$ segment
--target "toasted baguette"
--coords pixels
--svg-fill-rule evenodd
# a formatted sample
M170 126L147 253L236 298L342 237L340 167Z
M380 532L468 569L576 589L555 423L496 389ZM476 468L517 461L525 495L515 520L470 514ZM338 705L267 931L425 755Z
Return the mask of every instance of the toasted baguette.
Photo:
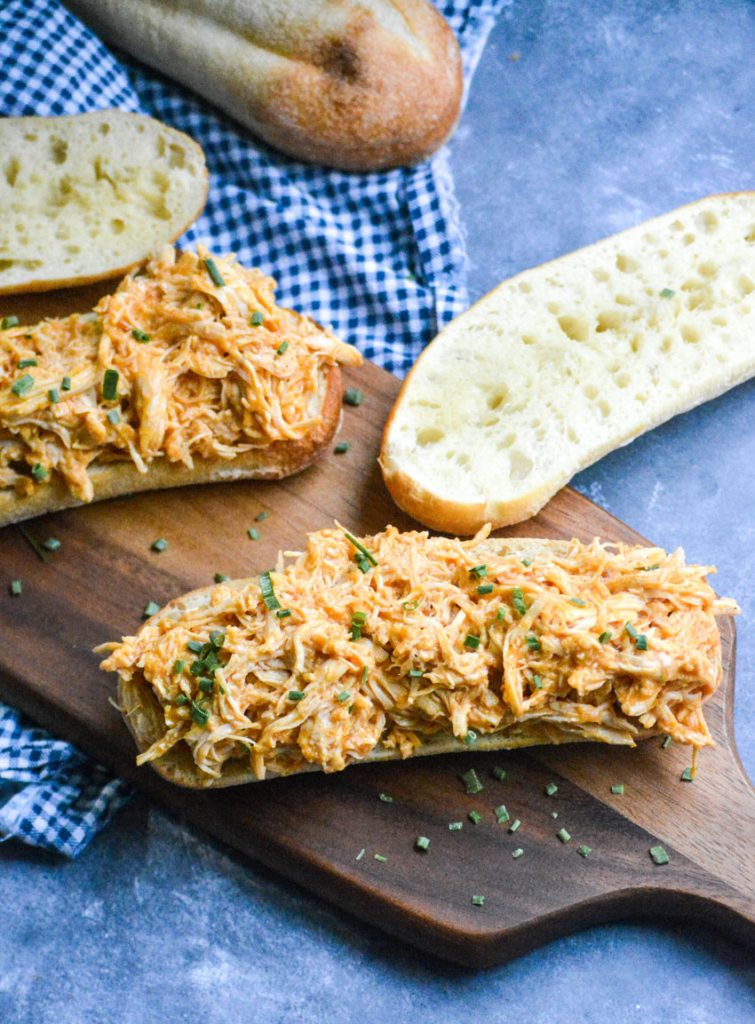
M460 49L448 25L428 0L337 0L284 0L240 3L230 0L72 0L67 5L99 34L208 99L273 146L300 159L351 170L373 170L417 162L436 150L451 132L459 116L462 90Z
M266 446L241 454L232 460L195 458L193 468L161 458L155 459L144 474L130 461L97 464L90 467L88 471L94 487L93 502L135 492L214 482L227 482L245 479L278 480L303 470L323 454L340 425L342 404L342 379L340 367L325 366L316 399L310 410L312 415L321 415L320 423L311 433L299 440L273 442ZM29 496L23 496L12 490L0 490L0 527L44 514L84 504L72 494L63 481L56 479L47 486Z
M118 701L121 712L140 752L144 752L165 733L165 724L161 707L150 685L139 675L129 679L119 674ZM186 744L178 743L168 753L149 763L167 781L190 788L219 788L259 781L246 760L230 760L224 766L220 778L211 778L197 767ZM521 731L502 734L479 735L475 743L475 750L482 751L517 748L526 746L586 741L586 734L563 723L550 722L540 723L522 723ZM482 560L489 554L517 553L523 558L534 559L537 554L545 550L554 555L563 554L568 550L568 542L533 538L487 539L474 550ZM209 607L213 586L195 590L167 604L149 622L153 624L165 619L179 619L186 611ZM467 745L448 732L433 737L417 749L414 757L468 751ZM358 764L401 759L400 751L378 745ZM223 584L241 590L252 581L248 579L239 579ZM307 764L291 774L322 770L316 764ZM644 739L657 734L657 730L641 730L638 739ZM613 732L614 739L606 742L621 743L620 737ZM268 769L266 778L276 778L275 772Z
M177 237L194 221L204 207L209 183L202 148L189 137L147 116L112 110L67 117L0 119L0 148L4 168L0 181L0 294L45 290L94 282L122 274Z
M451 323L433 341L407 377L384 429L380 462L387 487L398 505L424 524L438 530L469 535L487 521L499 527L532 517L575 473L649 429L733 387L755 374L755 207L755 192L708 197L508 280Z

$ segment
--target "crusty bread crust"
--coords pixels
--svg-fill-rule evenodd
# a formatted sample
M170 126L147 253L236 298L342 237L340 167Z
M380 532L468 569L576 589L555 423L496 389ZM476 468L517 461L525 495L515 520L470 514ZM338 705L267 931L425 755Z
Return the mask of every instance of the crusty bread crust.
M414 364L404 381L384 426L379 461L384 481L391 496L400 508L424 525L441 532L471 536L486 522L497 528L519 523L535 515L577 473L612 451L629 443L638 436L666 421L669 414L649 415L641 427L630 427L607 443L594 446L580 463L553 467L550 478L517 498L505 501L467 502L450 500L428 490L398 465L390 454L390 438L398 412L412 387L414 376L419 376L422 363L436 339L432 340ZM508 288L535 272L539 274L562 261L600 247L616 235L524 271L504 281L472 305L461 317L466 317L479 307L483 307L499 289ZM753 374L749 370L732 376L722 384L710 384L703 380L698 381L699 389L694 406L715 398L748 379ZM743 196L754 197L755 193L743 191L710 196L679 208L671 213L693 209L713 199ZM681 401L671 415L683 413L693 406ZM656 220L666 220L671 214L665 214L644 223L649 229ZM436 337L441 337L450 324ZM636 225L630 232L644 225Z
M275 3L239 4L224 0L177 0L169 5L160 0L70 0L69 6L103 36L209 99L273 146L300 159L354 171L383 169L418 162L434 152L452 132L460 113L462 82L460 50L450 27L428 0L376 0L370 5L322 0L279 0Z
M181 741L164 755L149 764L156 772L169 782L189 788L221 788L258 781L246 758L225 762L220 779L209 777L196 766L188 746ZM165 722L160 705L150 685L141 675L128 679L119 675L118 698L120 710L140 752L144 752L165 733ZM475 751L489 751L544 744L554 744L585 741L584 735L563 725L528 723L520 732L480 735L475 744ZM477 549L481 558L487 553L503 554L513 552L525 557L533 557L544 549L561 555L568 549L568 542L534 538L487 539ZM207 606L213 587L205 587L190 592L168 603L149 621L153 624L167 618L179 619L184 612ZM413 756L425 756L462 752L470 749L451 734L440 734L431 738L418 749ZM378 745L359 764L401 759L401 753ZM253 581L248 578L226 582L225 586L241 589ZM322 770L318 765L308 764L291 774ZM638 739L645 739L658 733L648 730L639 734ZM268 771L266 778L278 777L274 772Z
M122 461L89 466L89 474L94 486L94 502L136 492L205 483L253 479L277 480L297 473L313 463L323 454L339 427L341 415L342 385L340 367L333 365L325 368L323 375L320 423L311 433L296 441L276 441L229 460L195 458L193 468L161 459L151 462L146 473L141 473L131 461ZM26 498L9 489L0 491L0 527L36 516L85 504L71 494L63 481L55 479Z

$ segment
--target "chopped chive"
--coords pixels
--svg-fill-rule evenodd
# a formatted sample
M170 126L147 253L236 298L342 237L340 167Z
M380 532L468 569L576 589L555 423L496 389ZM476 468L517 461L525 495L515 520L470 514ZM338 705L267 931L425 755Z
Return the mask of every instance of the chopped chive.
M507 777L507 770L500 766L494 766L491 771L492 776L499 781L505 781Z
M413 600L409 601L402 602L402 608L409 611L416 610L419 606L419 600Z
M510 820L510 815L505 805L501 804L494 809L495 816L498 824L504 824Z
M102 383L102 396L104 400L111 401L117 399L117 391L119 378L119 374L117 370L110 368L105 370Z
M303 700L305 696L305 692L298 690L290 690L288 693L288 699L293 702L297 702Z
M528 634L525 639L526 646L532 651L539 652L543 649L540 641L534 634Z
M465 787L466 795L474 795L480 793L484 788L475 769L473 767L459 776Z
M120 414L119 410L115 408L108 411L106 418L113 425L117 425L120 421Z
M172 670L174 674L179 674L183 672L185 668L185 659L178 659L174 662Z
M0 328L3 330L18 326L20 322L18 317L14 315L10 315L3 318L0 324Z
M647 571L647 572L656 570L660 568L660 563L656 563L648 566L643 566L641 571Z
M568 843L571 839L571 835L565 828L561 828L557 833L557 836L562 843L564 844Z
M662 749L666 749L670 746L673 741L671 736L668 735L663 738L661 745Z
M339 703L344 703L348 700L350 696L350 692L347 690L343 690L337 695L337 699Z
M512 853L512 859L518 859L523 856L524 852L523 848L516 848Z
M52 537L46 539L42 542L42 546L48 551L53 552L53 553L59 551L62 545L61 541L58 538Z
M18 397L22 397L28 393L32 388L34 384L34 379L30 374L25 374L20 377L12 384L11 389L12 393Z
M366 622L366 613L362 611L355 611L352 615L350 627L350 639L353 641L360 639L362 635L362 630Z
M255 522L262 522L266 520L270 515L270 511L264 510L255 516Z
M675 295L675 291L667 287L664 287L659 294L661 298L670 298Z
M367 680L369 675L369 668L366 664L363 668L360 682L361 682L362 686Z
M491 583L487 583L477 586L477 593L481 595L492 593L494 589L494 585Z
M369 560L366 558L356 558L357 564L360 571L364 574L370 571L371 566Z
M283 341L276 350L276 356L283 356L288 348L290 343L287 341Z
M528 559L522 559L520 563L526 567L530 567L532 563L532 560Z
M23 585L21 579L16 579L11 582L9 588L10 594L13 596L20 596L23 591Z
M448 827L449 831L459 831L463 830L463 821L448 822Z
M214 284L218 287L225 287L225 282L215 262L212 258L206 258L203 262L208 273Z
M179 706L183 706L189 704L189 698L185 694L181 693L175 697L175 704Z
M682 771L680 778L681 781L690 782L694 782L694 776L691 768L687 767Z
M558 791L558 786L553 782L549 782L544 789L545 794L550 797L554 796Z
M222 573L215 573L213 579L216 584L220 584L228 581L231 578L227 575Z
M201 677L198 681L198 685L200 690L205 693L212 693L214 688L214 680L210 678L205 677Z
M378 564L377 560L373 554L367 550L368 549L350 533L344 530L344 534L349 542L353 545L363 558L366 561L373 566L377 566Z
M209 712L196 701L192 700L191 703L191 717L196 724L202 727L206 726L210 717Z
M357 389L348 389L343 396L343 403L354 407L360 406L364 399L364 393Z
M36 463L32 468L31 473L33 478L38 482L42 482L48 479L49 475L47 468L40 463Z
M464 743L468 746L472 746L477 741L478 737L476 732L472 730L468 730L464 738Z
M41 561L46 562L48 561L47 555L44 548L34 536L23 525L19 525L19 531Z
M385 792L380 792L378 795L379 800L385 803L393 804L394 800L393 796Z
M71 377L67 375L63 377L61 384L61 390L66 391L70 391L72 386Z
M351 447L351 443L347 441L340 441L335 445L334 450L335 454L344 454L349 451Z
M215 650L220 650L224 646L226 639L226 635L221 629L215 629L210 632L209 637L209 642Z
M147 619L159 612L161 608L161 606L153 600L150 600L146 605L142 614L143 619Z
M473 810L468 813L467 817L472 823L476 825L480 823L482 819L482 815L475 810Z
M584 858L587 859L592 851L592 848L586 845L580 845L577 849L578 854Z
M472 575L479 579L480 578L487 576L488 569L486 564L481 564L471 568L469 571L471 575Z
M379 862L383 863L387 862L387 857L383 855L379 854L374 854L374 859Z
M424 674L423 670L419 669L410 669L408 674L410 678L423 678Z
M466 647L472 650L478 649L481 641L479 636L469 634L465 638L463 644Z
M48 390L48 399L51 404L57 404L59 401L59 392L57 388L52 388Z
M261 311L257 310L252 313L250 318L250 322L251 326L260 326L264 321L264 315ZM287 342L284 342L287 348Z
M366 850L365 848L362 848L359 852L356 857L356 861L359 861L364 857Z
M657 865L665 865L669 863L670 859L668 854L662 845L657 845L649 848L649 854L653 861Z
M480 907L484 906L485 901L485 897L482 895L473 895L471 898L472 905L476 907Z
M291 616L292 614L291 609L286 608L282 608L276 611L276 617L279 619L283 619Z
M532 678L533 687L538 690L543 688L543 682L542 677L538 674L534 674Z
M275 594L270 571L269 570L261 574L259 581L261 595L268 609L272 611L278 610L281 606Z
M551 811L551 816L553 819L557 819L558 817L559 816L557 811L553 811L552 813Z
M612 638L612 631L603 631L598 638L599 643L603 644Z
M521 820L517 818L510 824L508 830L511 834L517 832L521 826Z
M260 540L260 535L259 531L255 528L250 528L246 531L250 540L255 541Z
M424 836L418 836L415 841L415 848L422 852L427 852L430 846L430 839Z
M198 654L202 652L204 646L200 641L192 640L187 643L187 648L193 653Z
M496 621L501 621L505 619L506 613L506 609L502 606L498 608L496 616Z
M35 358L26 358L19 361L18 368L21 369L38 366L38 360Z
M623 783L619 784L615 784L611 785L610 790L612 794L617 795L624 795L625 791L625 787Z
M168 541L164 538L158 538L152 542L150 546L152 550L158 553L164 552L168 546Z
M637 639L635 646L637 651L648 651L648 643L646 635L640 635Z
M147 333L137 328L133 328L131 332L133 338L141 343L146 343L151 340L151 336Z
M574 597L574 598L569 599L569 603L576 606L581 607L586 607L586 602L579 598Z
M518 586L512 589L512 602L516 610L520 616L524 616L526 614L527 608L524 601L523 592Z

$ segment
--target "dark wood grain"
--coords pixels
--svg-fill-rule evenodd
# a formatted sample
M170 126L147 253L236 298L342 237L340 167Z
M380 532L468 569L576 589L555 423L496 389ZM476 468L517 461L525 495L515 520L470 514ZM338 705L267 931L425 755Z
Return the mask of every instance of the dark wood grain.
M182 818L385 930L443 957L478 966L495 963L580 927L628 916L669 916L707 921L746 942L755 942L755 796L737 758L733 737L734 627L724 622L725 682L707 710L717 747L701 755L699 776L692 785L679 781L689 752L650 741L634 751L586 744L496 755L468 754L354 768L335 776L314 775L200 794L171 787L148 768L135 770L133 744L117 712L107 703L115 684L99 671L92 646L135 630L147 600L163 602L192 587L208 584L217 570L240 577L270 566L279 548L298 548L305 534L339 520L357 532L415 525L397 510L386 493L375 462L381 428L399 384L392 376L369 364L348 379L366 393L362 407L345 409L342 435L354 445L346 455L327 454L318 465L281 483L237 483L138 495L31 521L26 527L39 539L54 535L63 541L60 552L41 563L16 526L0 530L0 695L136 783ZM507 532L523 535L641 541L637 534L579 495L566 488L536 518ZM82 306L82 297L70 293L0 302L0 313L24 313L26 319ZM467 798L457 775L474 765L486 783L482 794ZM515 836L495 823L493 808L502 802L523 824ZM672 857L668 867L654 866L647 850L659 840ZM262 509L271 512L256 543L245 532ZM155 555L148 546L158 535L170 539L168 551ZM6 585L15 577L24 580L24 595L11 598ZM506 782L494 781L489 770L498 763L510 772ZM413 849L420 833L432 841L426 855ZM555 835L563 825L574 838L564 846ZM543 786L553 779L559 787L556 797L546 797ZM478 827L466 820L471 808L484 815ZM623 797L610 794L613 782L626 783ZM582 842L594 850L586 861L576 851ZM452 820L465 820L461 833L447 830ZM471 906L475 893L486 897L482 909ZM395 797L392 805L377 799L382 790ZM526 852L517 860L510 855L517 846Z

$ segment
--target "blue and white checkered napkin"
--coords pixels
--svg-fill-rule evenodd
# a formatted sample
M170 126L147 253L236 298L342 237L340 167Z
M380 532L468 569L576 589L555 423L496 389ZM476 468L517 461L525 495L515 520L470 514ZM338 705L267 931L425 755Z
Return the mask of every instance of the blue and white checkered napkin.
M6 116L55 116L111 107L147 113L193 136L204 148L210 173L210 194L204 213L178 242L185 246L201 241L217 251L236 253L243 264L260 266L278 279L278 300L312 315L384 368L401 375L412 365L422 348L466 304L465 259L446 152L414 168L355 175L303 164L273 151L191 93L119 53L115 55L56 0L5 0L0 6L0 113ZM76 856L128 796L127 787L73 748L25 722L16 712L0 703L0 802L0 834ZM497 13L506 0L435 0L460 40L467 85Z

